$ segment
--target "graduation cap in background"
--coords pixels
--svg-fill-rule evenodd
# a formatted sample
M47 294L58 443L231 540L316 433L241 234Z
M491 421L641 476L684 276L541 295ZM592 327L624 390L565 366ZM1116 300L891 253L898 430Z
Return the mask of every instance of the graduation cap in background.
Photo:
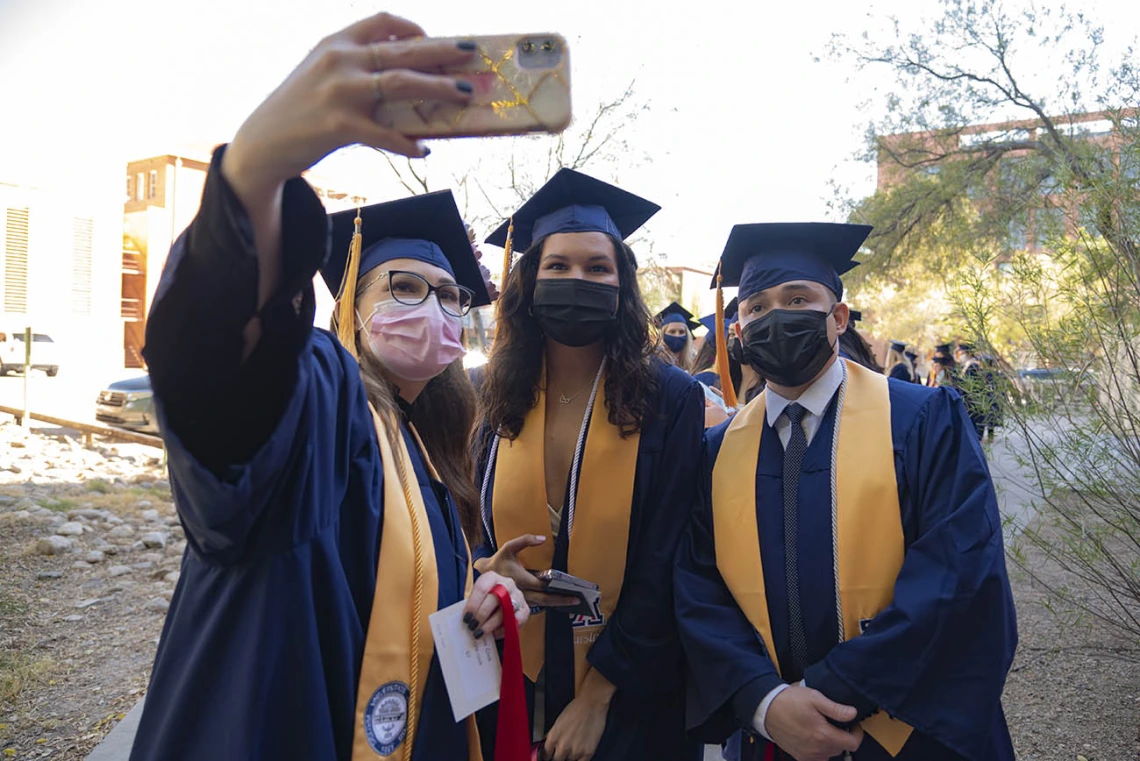
M862 312L854 309L849 309L849 322L853 324L862 321L863 317Z
M603 232L624 241L660 210L660 206L610 184L571 169L562 168L508 219L488 236L484 242L505 248L503 280L509 272L511 251L516 250L527 251L535 242L553 233L586 232Z
M950 343L944 343L936 346L934 351L938 354L947 355L951 354L952 346Z
M331 214L331 252L320 273L331 291L340 301L337 311L338 338L355 357L355 294L360 277L390 260L404 258L432 264L450 273L458 284L473 291L472 307L483 306L491 302L465 226L450 189Z
M903 355L912 361L918 360L918 354L913 351L905 351Z
M724 310L725 326L727 330L730 326L736 322L738 310L738 298L734 297L731 301L726 304ZM703 326L711 333L715 330L716 313L699 318L698 322Z
M892 350L901 354L906 350L906 343L900 341L892 340L890 343L890 347Z
M974 349L974 344L967 342L959 342L957 348L959 350L970 353L973 353Z
M655 317L660 327L663 327L668 324L677 323L685 324L690 332L701 326L701 323L693 319L693 314L682 306L676 302L672 302L662 310Z

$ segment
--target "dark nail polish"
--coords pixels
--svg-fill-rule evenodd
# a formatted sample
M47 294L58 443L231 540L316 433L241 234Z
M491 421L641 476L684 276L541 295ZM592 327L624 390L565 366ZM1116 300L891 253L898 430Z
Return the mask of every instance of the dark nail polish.
M472 631L476 630L478 627L478 621L473 618L469 621L467 621L468 628Z
M482 637L484 633L483 629L479 628L474 631L474 637L475 639L479 639Z
M456 86L459 91L464 93L469 94L473 93L474 89L473 85L469 82L460 80L456 82Z
M475 51L477 48L476 42L469 40L461 40L456 43L457 48L462 51L469 52Z
M463 617L464 623L470 624L474 617L472 613L466 612Z

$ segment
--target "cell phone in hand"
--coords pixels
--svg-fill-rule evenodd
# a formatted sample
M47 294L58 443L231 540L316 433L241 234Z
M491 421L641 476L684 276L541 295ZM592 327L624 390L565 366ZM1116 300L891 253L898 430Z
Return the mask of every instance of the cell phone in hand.
M463 38L443 38L452 41L468 40L475 43L477 52L467 64L443 70L441 74L470 82L474 88L473 96L466 106L435 101L382 101L374 115L380 125L416 139L514 135L542 132L553 134L561 133L570 124L572 112L568 47L564 38L556 34L513 34Z
M529 571L545 585L543 591L549 594L573 598L575 602L571 605L551 607L551 609L569 614L591 618L600 618L600 590L598 585L555 569L549 569L540 571Z

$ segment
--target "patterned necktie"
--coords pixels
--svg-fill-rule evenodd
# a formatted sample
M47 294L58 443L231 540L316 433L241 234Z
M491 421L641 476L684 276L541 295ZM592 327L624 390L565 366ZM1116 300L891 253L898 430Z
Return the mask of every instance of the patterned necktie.
M791 658L783 674L785 681L794 683L800 680L807 665L807 645L799 594L798 571L797 517L798 488L802 465L807 446L807 440L802 424L806 411L800 404L792 403L786 407L783 413L791 423L789 440L785 452L783 465L784 537L784 545L789 635Z

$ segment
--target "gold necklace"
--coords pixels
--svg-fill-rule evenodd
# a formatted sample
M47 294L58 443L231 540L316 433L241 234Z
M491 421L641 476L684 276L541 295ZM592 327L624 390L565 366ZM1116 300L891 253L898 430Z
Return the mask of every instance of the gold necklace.
M563 405L567 405L574 401L585 389L584 385L577 393L570 397L568 397L563 393L559 393L559 403Z

